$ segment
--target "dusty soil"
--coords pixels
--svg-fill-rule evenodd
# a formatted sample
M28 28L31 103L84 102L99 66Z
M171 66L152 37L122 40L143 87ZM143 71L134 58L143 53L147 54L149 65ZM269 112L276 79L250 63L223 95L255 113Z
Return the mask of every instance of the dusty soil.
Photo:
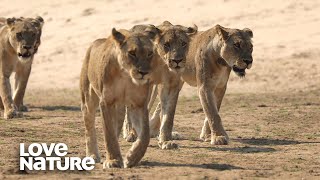
M213 146L198 139L204 115L197 97L181 97L177 109L175 124L175 128L182 136L182 140L177 140L180 146L178 150L160 150L157 145L157 139L152 139L145 156L138 167L130 169L117 169L103 170L101 164L97 164L93 171L83 172L18 172L18 153L19 143L45 142L50 143L64 142L69 146L69 156L85 156L84 127L79 106L78 94L77 90L41 91L28 92L26 100L31 111L25 114L25 118L10 120L0 119L0 153L0 178L42 179L61 178L86 179L90 178L127 179L221 179L252 179L263 178L286 179L318 179L320 175L320 139L319 124L320 114L319 89L312 91L302 91L294 94L286 92L279 93L243 94L227 94L224 100L221 113L225 127L231 139L230 145L220 146ZM105 152L101 127L101 119L97 118L97 123L100 152L103 158ZM123 155L128 150L130 144L121 139L120 142Z

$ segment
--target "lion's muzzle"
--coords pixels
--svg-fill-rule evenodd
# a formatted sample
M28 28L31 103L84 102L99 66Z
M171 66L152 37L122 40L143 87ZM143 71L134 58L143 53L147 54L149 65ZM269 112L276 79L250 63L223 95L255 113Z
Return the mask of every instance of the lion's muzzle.
M185 65L184 59L169 59L169 68L173 69L174 70L179 71L183 69L184 69Z
M135 82L137 84L144 84L148 82L150 78L149 73L148 71L134 70L135 71L131 71L131 76L133 80L133 82Z
M34 52L35 52L33 47L28 45L22 45L20 49L20 52L18 52L18 58L21 60L26 61L31 59L34 54Z

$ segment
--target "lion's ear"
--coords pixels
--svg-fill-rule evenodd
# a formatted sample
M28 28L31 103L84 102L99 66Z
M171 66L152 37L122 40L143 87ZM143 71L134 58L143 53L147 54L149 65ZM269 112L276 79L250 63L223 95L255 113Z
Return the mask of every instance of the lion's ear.
M172 27L173 25L168 21L164 21L163 23L157 26L157 28L161 29L162 30L166 30Z
M38 22L38 27L42 28L44 24L44 21L42 17L41 16L37 16L35 19L36 22Z
M194 23L194 26L192 27L187 27L180 25L175 25L174 28L176 28L180 29L186 33L187 35L191 36L197 33L198 32L198 28Z
M113 39L117 41L117 44L118 42L121 46L123 44L125 40L125 37L121 32L117 31L114 27L112 30L112 35Z
M187 27L185 30L186 33L190 36L191 36L197 33L198 32L198 28L194 23L194 26L192 27Z
M219 36L222 40L227 41L229 38L229 34L222 26L218 25L216 25L216 29Z
M157 36L159 36L161 34L161 30L153 25L151 25L144 30L144 34L148 36L150 39L155 40Z
M165 21L160 25L167 26L173 26L170 22L166 20L167 21Z
M253 34L252 30L251 30L248 28L244 28L242 31L247 34L250 38L253 38Z
M14 18L7 18L6 23L9 27L11 27L15 24L16 20L16 18L12 17Z

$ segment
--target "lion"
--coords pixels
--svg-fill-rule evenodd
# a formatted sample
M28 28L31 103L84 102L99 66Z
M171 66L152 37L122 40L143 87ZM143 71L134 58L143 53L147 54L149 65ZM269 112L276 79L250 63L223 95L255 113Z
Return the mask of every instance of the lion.
M150 34L161 34L155 39L156 49L160 59L163 63L157 68L157 79L153 83L158 85L161 102L162 102L161 107L163 113L162 120L161 129L158 143L160 148L165 149L172 149L178 147L176 143L172 141L171 134L164 134L163 131L172 131L174 115L179 93L183 83L182 83L180 74L184 70L186 62L186 54L188 50L190 39L193 36L197 33L197 26L191 27L186 27L179 25L173 25L168 21L164 21L162 24L156 27L152 25L136 25L131 30L135 32L144 32L146 31ZM135 135L134 131L128 132L130 129L130 119L126 119L124 129L124 137L129 141L135 141ZM157 93L153 93L152 97L148 107L150 109L155 98L153 96Z
M241 30L237 29L226 28L219 25L217 25L212 28L202 32L198 32L191 40L189 50L187 54L187 58L185 70L181 73L182 79L185 82L190 85L198 88L199 96L206 118L199 138L205 141L211 140L211 144L216 145L224 145L228 144L229 138L223 127L219 113L220 108L225 92L227 88L227 84L231 70L235 72L241 78L245 77L246 73L246 69L250 69L252 66L253 59L252 55L253 47L251 39L253 38L253 32L247 28ZM160 115L162 110L159 103L150 122L150 131L151 136L158 134L160 125ZM172 131L167 131L167 135L172 133Z
M2 18L0 20L0 67L1 71L0 86L0 108L4 110L4 119L10 119L23 116L20 111L28 111L27 107L23 105L23 100L29 77L34 56L37 52L41 42L40 40L44 21L42 17L39 16L35 18L10 18L6 19ZM9 79L13 72L15 72L15 82L13 95L11 95L11 87ZM1 28L1 22L3 23Z
M149 112L147 107L150 97L151 84L156 80L158 74L154 72L160 66L153 41L155 37L147 33L140 33L122 29L118 30L112 28L112 34L107 38L95 40L87 51L83 64L80 77L81 105L85 127L86 155L94 158L96 162L100 162L100 158L97 143L95 125L95 115L96 109L99 105L102 116L106 152L106 159L103 164L103 168L127 168L135 166L141 160L145 153L150 140L149 133L149 119L148 114ZM129 115L133 125L138 135L138 137L127 154L124 161L122 158L119 146L118 139L123 123L125 110L124 112L123 104L131 111Z

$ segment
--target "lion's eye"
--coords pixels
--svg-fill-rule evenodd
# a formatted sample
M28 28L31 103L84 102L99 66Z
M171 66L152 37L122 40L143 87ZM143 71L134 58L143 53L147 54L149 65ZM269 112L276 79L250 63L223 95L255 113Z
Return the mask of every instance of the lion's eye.
M150 58L153 56L153 52L149 52L148 55L149 59Z
M22 39L22 34L21 33L17 33L16 36L18 39Z
M164 44L164 49L165 47L168 51L170 48L170 44L168 42Z
M182 42L182 47L186 47L187 45L187 43L186 42Z
M130 56L134 58L136 57L136 55L135 51L129 51L128 55L129 53L129 57Z
M235 43L234 46L235 48L240 49L240 43Z

